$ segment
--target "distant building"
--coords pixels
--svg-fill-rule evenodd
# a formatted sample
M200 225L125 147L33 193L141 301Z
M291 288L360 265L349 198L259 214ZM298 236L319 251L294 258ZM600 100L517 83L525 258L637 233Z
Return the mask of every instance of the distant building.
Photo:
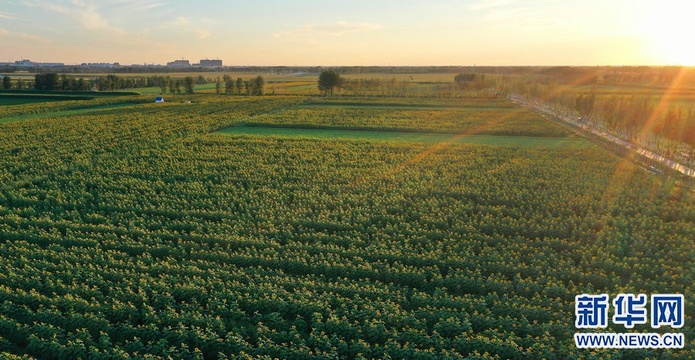
M164 98L162 97L156 97L155 100L156 103L160 103L164 102Z
M221 67L224 65L223 64L222 60L215 60L205 59L201 59L200 62L200 67Z
M37 64L27 59L25 59L20 61L15 61L14 65L17 66L34 66Z
M181 59L183 60L176 60L172 62L168 62L167 65L167 67L181 68L191 67L192 66L189 60L185 60Z
M60 67L64 66L64 63L42 63L34 62L30 60L26 59L23 60L14 62L14 66L19 67Z

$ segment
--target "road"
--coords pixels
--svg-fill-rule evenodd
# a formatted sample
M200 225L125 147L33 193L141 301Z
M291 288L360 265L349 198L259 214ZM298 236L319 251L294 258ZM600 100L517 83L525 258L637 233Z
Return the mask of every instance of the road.
M559 122L563 122L577 128L579 128L583 131L594 135L624 148L625 149L657 162L665 166L689 177L695 177L695 169L687 167L677 162L635 145L619 138L603 130L592 127L589 124L581 122L574 118L557 112L544 104L530 101L520 96L514 95L510 95L511 100L523 106L531 108L537 111L548 115L553 119Z

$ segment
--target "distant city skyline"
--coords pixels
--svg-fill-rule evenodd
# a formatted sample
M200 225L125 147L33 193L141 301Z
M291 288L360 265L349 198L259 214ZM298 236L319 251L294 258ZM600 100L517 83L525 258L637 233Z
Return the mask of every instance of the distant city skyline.
M37 62L58 62L69 64L118 62L123 65L166 64L177 59L219 59L229 66L315 66L353 66L532 65L695 65L695 50L689 45L690 19L695 3L673 0L593 0L577 1L555 0L437 0L424 2L411 0L333 1L303 0L291 2L276 0L258 2L220 1L191 2L167 0L26 0L0 0L0 63L28 59Z
M87 62L72 63L52 62L40 62L29 59L24 59L5 62L0 62L0 66L27 67L53 67L76 66L105 67L113 67L146 66L186 67L223 67L224 65L223 61L219 59L209 59L201 59L196 63L192 63L187 59L176 59L163 64L123 64L117 61L111 62L101 62L97 63Z

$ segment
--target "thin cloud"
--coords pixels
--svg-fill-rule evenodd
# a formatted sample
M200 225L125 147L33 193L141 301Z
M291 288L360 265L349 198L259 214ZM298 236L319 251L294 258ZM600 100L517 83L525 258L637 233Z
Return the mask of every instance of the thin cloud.
M8 30L4 28L0 28L0 37L8 37L14 40L18 39L22 39L45 44L52 43L52 40L41 36L31 34L24 32L19 32L19 33Z
M142 12L154 9L160 7L164 6L165 4L161 2L155 2L139 0L113 0L109 1L103 1L99 3L105 6L116 8L122 11L127 13Z
M183 30L185 32L194 33L199 40L205 40L211 36L211 32L208 31L198 26L193 22L182 16L181 16L176 19L177 20L167 27Z
M21 3L23 6L31 8L38 8L42 9L46 11L58 13L62 14L66 14L70 13L70 8L56 4L48 2L42 1L26 1Z
M95 4L81 0L72 0L55 3L42 0L23 1L22 6L33 8L39 8L45 11L68 15L77 24L86 30L95 31L105 31L114 34L128 34L123 28L112 23L109 18L127 17L138 12L142 12L157 8L164 4L160 2L124 0L101 1ZM105 16L102 14L108 14L111 16Z
M41 36L30 34L24 32L17 34L20 38L34 42L38 42L46 44L51 43L53 41L49 39Z
M308 37L317 35L340 36L351 33L375 31L383 28L383 26L369 23L354 23L343 21L337 21L339 22L320 24L309 24L301 27L280 32L274 34L274 38L285 38L290 39Z
M137 6L137 8L143 11L145 10L149 10L154 9L160 7L164 5L163 3L153 3L149 4L140 6Z
M467 5L468 9L476 11L483 10L505 6L507 6L513 3L517 2L517 0L480 0Z
M212 34L208 31L201 29L196 28L194 30L200 40L204 40L210 37L211 35Z
M84 9L78 10L74 13L75 20L84 28L88 30L110 30L108 31L119 30L116 27L110 26L109 22L105 19L93 8L88 8Z
M11 14L0 11L0 19L12 20L17 19L17 17Z

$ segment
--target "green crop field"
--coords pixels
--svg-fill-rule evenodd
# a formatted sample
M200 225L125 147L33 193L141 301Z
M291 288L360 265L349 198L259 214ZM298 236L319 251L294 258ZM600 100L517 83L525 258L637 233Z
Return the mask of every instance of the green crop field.
M554 124L529 110L513 106L509 101L478 101L464 100L455 105L451 103L442 102L439 106L433 106L429 103L419 104L413 100L410 105L388 102L377 103L373 102L365 103L350 101L325 103L319 102L310 102L304 105L277 112L255 116L246 122L251 125L260 126L267 124L278 126L355 129L420 131L474 134L483 135L506 135L562 137L570 135L569 131Z
M16 96L10 95L0 95L0 106L15 105L30 104L37 103L41 103L51 101L57 101L70 100L68 99L60 99L58 98L50 99L35 97Z
M111 104L83 108L79 108L72 110L64 110L56 113L52 112L42 113L41 112L35 113L22 113L21 115L9 116L4 118L0 118L0 123L7 122L30 120L45 118L57 118L71 116L81 114L92 114L106 111L128 106L134 106L138 104L142 104L142 102L138 103L124 102L123 103Z
M318 98L288 95L255 97L198 94L154 105L152 95L86 101L86 108L71 102L11 105L0 110L0 357L46 359L187 358L210 359L363 359L452 359L687 358L695 356L695 270L690 264L695 255L695 189L691 183L665 175L657 176L506 100ZM574 347L576 294L683 294L685 298L685 348L589 350ZM665 332L645 325L636 325L636 332ZM605 332L625 332L624 328L611 324ZM41 115L16 122L23 113Z
M363 130L324 129L293 127L249 126L233 126L220 130L220 133L239 135L248 135L326 139L363 140L378 140L408 142L443 143L479 144L526 147L580 147L593 146L587 140L579 138L543 138L528 136L473 135L407 131Z
M63 96L26 96L26 98L36 99L31 101L8 105L4 106L0 106L0 123L43 118L62 117L85 113L100 112L121 107L142 104L155 101L153 97L149 98L142 96L137 96L124 94L120 96L107 96L88 99L74 100L69 97L60 101L53 101L52 98L60 98ZM4 97L0 95L0 100Z
M33 93L29 92L25 93L6 93L0 92L0 106L14 105L31 104L47 102L64 101L77 101L93 99L93 96L75 95L55 94Z
M0 96L0 106L15 105L27 104L38 103L46 102L46 99L27 98L23 97L7 96Z

